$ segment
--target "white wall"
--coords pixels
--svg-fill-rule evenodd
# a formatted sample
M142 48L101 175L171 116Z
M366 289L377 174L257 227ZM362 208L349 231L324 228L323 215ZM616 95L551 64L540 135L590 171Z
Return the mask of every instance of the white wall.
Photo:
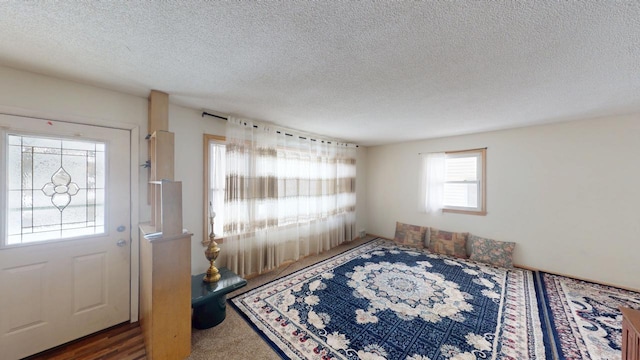
M368 148L367 203L368 232L393 238L396 221L436 227L452 231L465 231L499 240L517 242L514 263L521 265L640 290L640 262L637 258L640 250L640 115L632 116L586 120L550 125L374 147ZM417 212L418 153L466 149L487 147L487 216L478 216L446 213L437 217Z

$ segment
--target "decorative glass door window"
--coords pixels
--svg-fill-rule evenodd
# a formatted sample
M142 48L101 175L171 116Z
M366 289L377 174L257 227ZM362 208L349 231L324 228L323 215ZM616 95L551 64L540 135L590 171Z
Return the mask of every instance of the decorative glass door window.
M8 146L7 167L7 246L42 241L55 240L104 233L105 211L105 143L82 140L41 137L26 135L8 134L7 139Z

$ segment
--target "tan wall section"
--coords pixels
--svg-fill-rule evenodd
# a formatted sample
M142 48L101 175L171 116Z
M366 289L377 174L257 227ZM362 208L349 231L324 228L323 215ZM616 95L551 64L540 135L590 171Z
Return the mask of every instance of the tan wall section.
M368 148L367 197L367 219L370 233L393 238L396 221L436 227L452 231L465 231L499 240L516 242L515 263L527 266L632 288L640 290L640 262L635 258L640 251L640 220L638 206L640 202L640 115L579 121L470 135L373 147ZM487 216L457 214L429 215L418 212L418 153L478 148L487 146Z

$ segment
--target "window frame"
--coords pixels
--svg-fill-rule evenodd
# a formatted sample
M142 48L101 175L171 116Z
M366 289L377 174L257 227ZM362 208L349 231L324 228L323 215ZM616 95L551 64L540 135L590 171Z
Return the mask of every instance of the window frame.
M442 212L484 216L487 214L486 207L486 148L479 148L475 149L472 149L456 151L449 151L445 152L445 163L450 154L453 157L465 157L464 154L475 154L481 163L478 167L479 174L478 179L479 191L478 189L479 201L479 205L477 208L463 207L448 207L443 205ZM470 183L468 182L451 182L454 183Z
M209 231L210 233L209 224L209 200L209 188L210 180L209 176L210 172L209 145L212 142L222 144L226 143L226 137L224 136L208 134L204 134L203 137L203 209L203 237L201 241L203 246L207 246L209 243ZM216 237L216 242L222 243L224 239Z

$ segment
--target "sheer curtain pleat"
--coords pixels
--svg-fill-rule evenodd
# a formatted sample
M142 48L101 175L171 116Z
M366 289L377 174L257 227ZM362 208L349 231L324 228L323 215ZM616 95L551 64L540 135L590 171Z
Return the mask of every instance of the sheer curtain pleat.
M224 228L224 248L220 255L225 257L227 266L242 276L259 273L275 268L284 262L324 251L356 237L355 224L355 203L356 149L342 144L330 144L325 141L314 141L286 135L286 131L235 118L229 118L226 135L226 186Z
M426 154L420 154L420 168L421 172L420 181L420 197L419 210L423 212L435 214L440 214L444 206L445 161L446 153L428 153Z

